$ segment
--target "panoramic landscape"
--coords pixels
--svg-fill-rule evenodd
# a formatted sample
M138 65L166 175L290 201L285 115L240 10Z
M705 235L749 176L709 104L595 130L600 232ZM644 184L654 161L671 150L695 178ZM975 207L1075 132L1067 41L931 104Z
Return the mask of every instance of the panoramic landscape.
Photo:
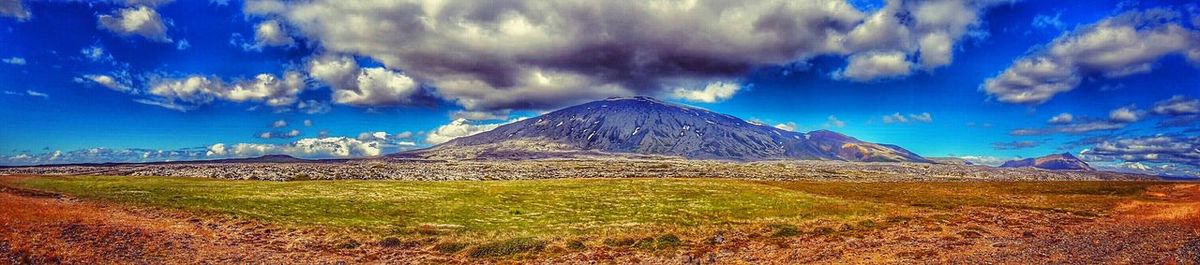
M827 0L813 1L544 1L311 0L109 1L0 0L0 264L1055 264L1200 264L1200 5L1186 1Z

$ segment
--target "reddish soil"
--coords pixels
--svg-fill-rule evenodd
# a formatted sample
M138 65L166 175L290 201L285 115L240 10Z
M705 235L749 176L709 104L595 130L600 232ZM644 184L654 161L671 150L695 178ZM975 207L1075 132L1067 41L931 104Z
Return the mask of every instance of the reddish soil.
M569 251L554 245L536 256L519 259L473 260L460 255L448 256L432 250L433 241L404 241L388 247L376 242L350 243L344 233L314 230L288 229L252 221L202 217L176 210L142 208L82 201L51 193L9 187L0 182L0 264L205 264L254 263L258 264L459 263L619 263L694 264L898 263L1093 264L1200 264L1200 185L1161 186L1146 194L1163 199L1152 203L1132 201L1122 204L1105 217L1089 217L1043 211L990 208L969 208L919 213L909 218L887 220L870 229L846 225L828 232L802 227L800 236L772 237L769 231L726 231L708 240L693 240L674 250L654 251L592 246L582 251Z

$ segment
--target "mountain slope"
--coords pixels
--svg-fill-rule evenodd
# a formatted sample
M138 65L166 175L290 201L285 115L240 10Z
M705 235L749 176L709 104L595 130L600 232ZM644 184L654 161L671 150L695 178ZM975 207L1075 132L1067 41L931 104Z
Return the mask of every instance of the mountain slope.
M556 153L620 153L674 156L696 159L742 160L801 159L859 161L899 161L930 162L924 158L897 146L871 143L826 130L803 133L793 132L747 122L735 117L693 107L671 104L646 97L614 98L581 104L502 126L490 131L456 139L440 145L410 153L425 156L472 158L505 157L541 157Z
M1085 162L1069 153L1063 153L1061 154L1055 154L1034 158L1029 158L1025 159L1008 161L1002 164L1000 167L1014 168L1017 167L1031 167L1052 170L1079 170L1090 171L1094 170Z

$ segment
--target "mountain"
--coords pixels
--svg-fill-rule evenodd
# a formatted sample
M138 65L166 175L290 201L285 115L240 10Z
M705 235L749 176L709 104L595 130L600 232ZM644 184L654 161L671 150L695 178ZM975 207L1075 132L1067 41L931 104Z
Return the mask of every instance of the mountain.
M1069 153L1063 153L1061 154L1055 154L1034 158L1029 158L1025 159L1008 161L1002 164L1000 167L1012 168L1019 167L1031 167L1052 170L1079 170L1090 171L1094 170L1085 162Z
M600 100L565 108L539 116L504 125L489 131L456 139L430 148L396 155L408 156L459 158L527 158L616 153L655 156L671 156L697 159L739 160L743 161L793 159L887 162L898 161L931 162L922 157L897 146L866 142L828 130L820 130L806 133L794 132L745 121L736 117L693 107L667 103L648 97L631 97Z
M257 157L247 158L241 158L221 159L200 161L200 162L213 163L294 163L313 162L309 160L297 158L289 155L279 154L275 154L273 155L265 155Z
M975 165L975 164L967 160L961 158L953 157L929 157L927 158L937 164L958 165Z

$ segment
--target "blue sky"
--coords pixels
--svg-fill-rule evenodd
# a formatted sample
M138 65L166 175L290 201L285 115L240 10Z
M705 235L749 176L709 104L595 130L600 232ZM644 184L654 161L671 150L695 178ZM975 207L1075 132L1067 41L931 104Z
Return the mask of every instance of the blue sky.
M267 1L48 1L2 0L0 8L0 164L181 160L285 153L303 157L362 157L419 148L568 105L613 96L650 95L796 131L830 129L865 140L899 145L925 156L958 156L984 163L1063 152L1075 153L1106 169L1195 176L1200 162L1200 123L1196 123L1200 83L1200 7L1186 1L963 1L892 2L874 1L769 1L737 5L705 1L664 1L660 3L584 3L516 1L510 4L446 3L419 1L317 1L294 3Z

